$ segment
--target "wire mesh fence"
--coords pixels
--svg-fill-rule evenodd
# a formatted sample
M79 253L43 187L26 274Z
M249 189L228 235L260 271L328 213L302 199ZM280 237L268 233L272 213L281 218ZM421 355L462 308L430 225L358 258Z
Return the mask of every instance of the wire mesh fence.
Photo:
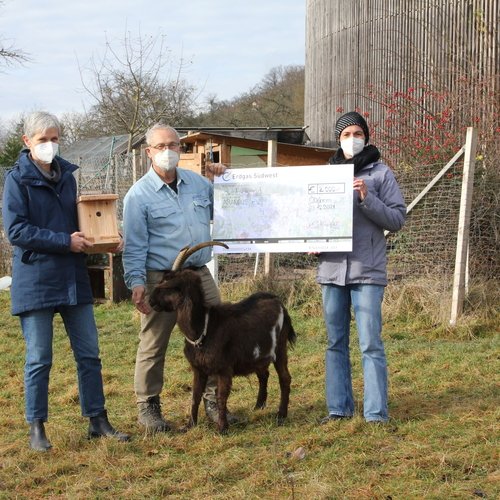
M88 157L84 159L78 158L67 158L67 160L80 166L76 173L79 194L103 194L112 193L118 195L117 206L117 217L121 222L123 211L123 200L126 193L135 180L133 165L133 153L120 155L106 156Z
M445 278L453 275L462 179L462 161L458 161L412 210L403 229L397 233L388 235L387 244L389 259L388 273L390 281L431 275ZM487 170L479 160L476 165L475 186L470 231L469 269L471 277L486 279L498 278L500 269L499 257L499 208L500 175L498 170ZM117 215L120 222L122 217L124 196L136 178L133 154L87 158L81 161L77 158L68 158L68 160L81 165L76 174L80 194L93 193L114 193L118 195ZM417 196L442 168L442 163L423 166L399 166L395 172L407 205ZM250 277L263 272L263 258L254 254L232 254L219 257L218 268L220 282ZM298 279L306 273L314 273L317 258L307 254L273 254L273 270L277 279ZM10 273L11 248L0 225L0 276ZM0 167L0 191L3 191L5 169ZM233 164L232 168L243 168L243 164ZM258 165L244 163L246 167Z

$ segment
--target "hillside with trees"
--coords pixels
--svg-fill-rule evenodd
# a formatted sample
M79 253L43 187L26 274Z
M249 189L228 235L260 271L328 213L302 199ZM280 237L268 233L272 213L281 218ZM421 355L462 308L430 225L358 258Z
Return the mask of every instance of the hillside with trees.
M289 65L272 68L263 78L261 82L256 85L248 92L229 100L219 101L214 97L208 101L208 110L194 117L193 124L200 126L236 127L251 126L261 127L282 126L302 126L304 121L304 66Z

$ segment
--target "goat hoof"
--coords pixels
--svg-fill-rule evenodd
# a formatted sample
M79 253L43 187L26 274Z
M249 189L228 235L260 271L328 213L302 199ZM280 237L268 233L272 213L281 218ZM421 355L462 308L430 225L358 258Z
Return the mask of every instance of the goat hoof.
M277 416L276 414L276 421L278 426L281 426L285 424L286 420L286 416L283 416L278 414Z
M266 403L261 403L263 404L256 404L254 408L254 410L261 410L265 409L266 405Z
M198 425L191 420L189 420L186 424L179 429L179 432L186 433Z

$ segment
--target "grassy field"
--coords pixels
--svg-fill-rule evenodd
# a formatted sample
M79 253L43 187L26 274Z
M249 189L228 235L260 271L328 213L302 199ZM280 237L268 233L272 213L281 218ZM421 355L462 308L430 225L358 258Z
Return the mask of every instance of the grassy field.
M323 357L326 343L317 287L300 285L284 291L299 338L290 356L290 370L293 378L289 420L284 426L277 427L274 418L279 398L276 374L271 374L268 407L262 411L253 412L257 389L256 377L235 379L229 408L246 422L231 428L228 436L220 437L201 411L200 425L190 432L145 436L138 427L133 388L133 374L139 320L129 303L96 305L108 411L113 425L134 435L132 442L124 444L106 440L88 441L86 437L87 420L80 416L74 362L61 323L57 321L54 363L51 376L49 421L45 427L54 449L44 455L27 449L28 427L24 420L23 383L24 345L17 318L10 317L9 292L0 292L0 436L0 498L69 498L73 499L134 498L290 498L327 499L498 498L500 477L498 457L499 377L499 332L498 291L474 295L481 304L469 302L465 317L454 330L435 320L424 304L440 300L424 295L417 285L406 289L404 297L388 289L384 333L390 373L390 424L383 426L368 424L361 418L362 384L359 353L355 336L352 340L353 371L358 417L319 426L317 421L325 415ZM183 339L176 331L169 347L165 386L162 396L166 418L180 428L186 421L190 399L191 373L182 351ZM242 287L224 289L224 297L236 298Z

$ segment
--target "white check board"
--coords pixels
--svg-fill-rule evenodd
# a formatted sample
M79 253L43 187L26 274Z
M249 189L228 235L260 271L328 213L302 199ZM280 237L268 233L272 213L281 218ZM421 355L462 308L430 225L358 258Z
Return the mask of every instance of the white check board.
M229 169L221 176L214 178L214 211L213 240L226 242L230 250L218 246L214 247L215 253L303 252L352 251L353 165L314 165L310 166Z

